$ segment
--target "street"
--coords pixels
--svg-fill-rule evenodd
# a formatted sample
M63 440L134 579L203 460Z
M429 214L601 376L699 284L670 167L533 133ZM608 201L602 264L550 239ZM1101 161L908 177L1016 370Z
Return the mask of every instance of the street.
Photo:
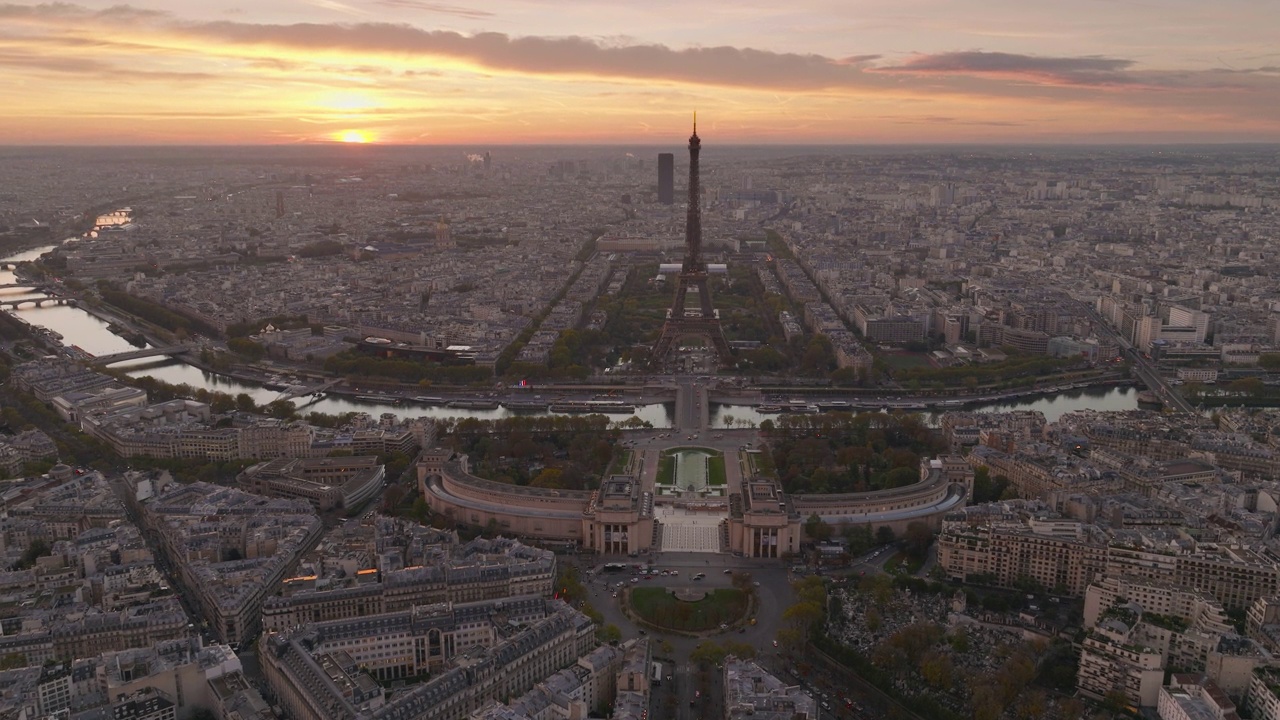
M688 553L658 553L653 557L655 570L679 570L679 575L653 577L632 582L635 572L602 573L602 565L583 568L582 579L588 591L588 601L604 616L604 623L617 625L625 639L644 636L652 640L654 659L665 664L664 674L670 674L673 679L654 691L651 701L651 717L671 717L668 698L675 695L675 718L717 717L723 715L719 704L722 700L718 677L708 678L714 691L695 697L699 689L698 669L688 659L696 646L705 640L716 642L731 640L753 645L761 656L777 652L773 645L784 611L794 600L786 568L781 562L763 565L722 554ZM624 589L644 585L655 585L672 589L693 588L705 590L731 587L731 575L723 573L725 569L749 573L752 577L756 600L751 616L756 618L757 624L753 626L745 622L741 626L697 637L642 628L623 614L620 604L624 596L614 588L621 582ZM704 579L692 580L697 572L707 573ZM670 652L663 652L663 640L670 644Z

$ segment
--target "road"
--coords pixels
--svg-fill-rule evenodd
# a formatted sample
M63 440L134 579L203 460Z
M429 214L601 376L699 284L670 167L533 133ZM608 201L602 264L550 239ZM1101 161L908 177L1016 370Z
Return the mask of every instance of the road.
M686 433L698 433L706 429L709 422L709 403L706 383L694 377L679 377L676 381L676 399L675 418L673 424L676 431Z
M1095 323L1100 333L1107 335L1122 348L1126 356L1133 364L1134 371L1151 392L1164 404L1178 411L1190 413L1196 412L1195 408L1163 379L1154 365L1136 348L1125 338L1116 333L1107 321L1089 304L1081 303Z
M643 632L654 642L654 656L674 663L664 661L664 672L674 678L653 694L650 717L672 717L666 698L675 694L675 718L697 718L722 716L722 694L713 670L709 690L700 699L694 696L700 688L697 668L688 659L694 648L705 639L717 642L728 640L752 644L762 656L774 653L773 642L781 626L783 612L794 600L786 569L780 562L767 565L722 554L658 553L654 558L654 568L661 570L679 570L678 576L662 576L630 582L634 573L602 573L599 565L583 573L589 601L604 617L604 623L618 625L624 639L642 636L642 628L625 616L621 609L622 594L615 589L618 582L625 588L643 585L656 585L672 589L687 588L710 589L731 587L731 576L723 572L727 569L748 572L755 583L756 604L752 614L758 621L754 626L748 624L704 637L692 637L653 630ZM691 579L699 571L707 574L701 581ZM662 649L663 641L670 643L670 653Z

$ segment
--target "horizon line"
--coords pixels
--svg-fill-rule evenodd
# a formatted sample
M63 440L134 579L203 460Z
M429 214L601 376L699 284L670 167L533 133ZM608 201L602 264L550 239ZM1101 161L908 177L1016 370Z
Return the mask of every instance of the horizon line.
M330 141L297 143L224 142L214 143L41 143L19 144L0 143L0 149L105 149L152 148L218 148L241 147L268 148L343 148L354 149L391 148L444 148L484 146L491 147L666 147L683 146L683 142L632 142L626 141L583 143L579 142L482 142L414 143L376 142L360 143ZM784 148L791 147L1047 147L1064 146L1074 147L1159 146L1272 146L1280 148L1280 138L1261 140L1119 140L1019 140L999 141L977 140L948 142L943 141L841 141L775 142L741 142L711 143L716 147Z

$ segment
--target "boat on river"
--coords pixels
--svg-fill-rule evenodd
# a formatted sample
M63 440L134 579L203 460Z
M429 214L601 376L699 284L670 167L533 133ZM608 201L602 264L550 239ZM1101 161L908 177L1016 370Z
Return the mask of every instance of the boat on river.
M448 407L457 409L480 410L493 410L499 408L499 403L493 400L473 399L462 399L452 401L447 404Z
M635 406L619 402L568 401L558 401L550 404L549 409L551 413L568 414L589 414L598 413L621 414L630 414L635 412Z
M504 401L502 404L505 408L513 412L545 412L548 408L548 403L540 401L522 400L514 400L510 401Z

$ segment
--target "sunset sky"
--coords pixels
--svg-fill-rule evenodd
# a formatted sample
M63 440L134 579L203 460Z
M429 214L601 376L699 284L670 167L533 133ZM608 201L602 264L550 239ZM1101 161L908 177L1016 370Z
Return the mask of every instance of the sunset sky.
M1165 142L1280 142L1280 3L1269 0L1073 0L733 0L251 0L140 0L130 3L75 1L0 5L0 144L263 144L352 141L399 143L667 143L686 134L692 110L717 143Z

